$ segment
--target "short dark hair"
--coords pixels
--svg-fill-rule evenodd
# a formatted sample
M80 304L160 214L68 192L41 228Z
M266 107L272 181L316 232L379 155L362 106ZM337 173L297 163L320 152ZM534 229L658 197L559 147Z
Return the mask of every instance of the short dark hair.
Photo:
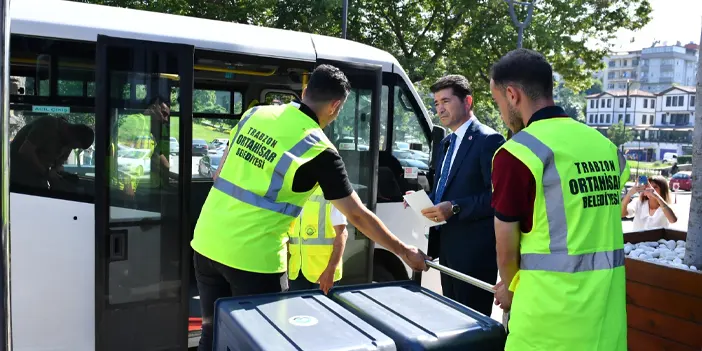
M347 78L341 70L331 65L326 64L322 64L315 69L312 73L306 88L306 96L313 101L322 103L334 100L344 100L349 94L351 87Z
M82 124L72 124L71 129L74 139L74 140L81 149L87 149L93 144L95 135L93 129L86 125Z
M462 75L447 75L440 78L430 87L430 91L433 93L449 88L453 89L453 94L458 97L463 102L467 96L472 96L472 89L468 80Z
M531 100L535 100L553 97L553 71L551 66L546 59L541 53L527 49L516 49L506 54L491 67L491 77L495 84L499 86L504 87L509 84L518 85Z

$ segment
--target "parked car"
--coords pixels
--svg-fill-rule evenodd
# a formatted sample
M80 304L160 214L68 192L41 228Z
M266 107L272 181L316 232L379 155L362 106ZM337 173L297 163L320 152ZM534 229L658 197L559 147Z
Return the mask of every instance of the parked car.
M199 162L198 168L198 172L201 176L210 178L214 175L218 168L220 164L222 158L222 154L218 154L216 155L206 155L201 158Z
M428 172L429 170L429 166L425 163L421 161L413 159L399 159L399 161L402 167L415 167L419 169L417 170L424 172Z
M225 142L224 144L217 144L214 146L210 146L208 150L208 155L218 155L216 154L222 155L224 151L227 146Z
M671 191L675 191L677 186L677 190L691 191L692 185L691 171L682 171L677 173L672 176L669 182L669 186Z
M149 149L134 149L130 150L126 150L117 158L118 169L123 172L140 177L150 172L150 158L152 151Z
M338 150L357 151L368 151L369 147L367 142L361 138L357 138L357 143L355 142L356 138L349 136L345 136L337 139Z
M399 159L411 159L420 161L426 164L429 164L429 154L425 153L421 151L413 150L396 150L392 152L393 156Z
M212 140L209 145L210 149L220 147L218 146L225 145L225 147L229 139L224 138L216 138Z
M201 139L193 139L192 144L192 155L195 156L203 156L207 155L208 151L208 146L205 140Z
M170 143L170 154L174 155L178 155L179 153L179 143L176 141L171 140ZM173 139L175 138L170 138Z

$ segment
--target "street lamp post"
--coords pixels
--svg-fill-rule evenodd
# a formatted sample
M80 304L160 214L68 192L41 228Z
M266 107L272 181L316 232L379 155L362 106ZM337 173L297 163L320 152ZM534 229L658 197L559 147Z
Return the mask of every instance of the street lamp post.
M522 48L523 38L524 29L529 26L532 19L534 6L536 0L526 1L504 0L507 4L509 9L509 13L512 21L514 25L517 29L518 34L517 43L517 49ZM518 20L515 10L515 5L523 6L527 6L527 14L526 18L523 22ZM508 133L507 137L510 138L512 137L512 131L508 129Z
M346 40L347 34L347 27L348 7L348 0L342 0L342 38Z
M532 19L534 5L537 0L530 1L526 1L504 0L508 4L510 16L514 25L517 29L518 33L517 48L522 48L523 36L524 29L529 26ZM522 22L518 20L515 10L515 4L522 6L527 6L527 14L526 19Z

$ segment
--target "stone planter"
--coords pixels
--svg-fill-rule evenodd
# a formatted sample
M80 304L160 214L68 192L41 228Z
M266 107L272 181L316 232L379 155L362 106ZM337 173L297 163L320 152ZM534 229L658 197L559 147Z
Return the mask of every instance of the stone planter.
M628 337L629 350L636 351L661 350L702 351L702 273L698 271L690 271L634 259L626 257L625 261L626 271L626 286ZM624 234L624 242L635 243L661 240L686 240L686 232L661 229Z

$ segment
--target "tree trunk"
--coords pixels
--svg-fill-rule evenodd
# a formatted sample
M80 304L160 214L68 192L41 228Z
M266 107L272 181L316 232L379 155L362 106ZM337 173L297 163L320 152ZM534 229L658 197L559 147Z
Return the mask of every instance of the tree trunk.
M690 207L689 221L686 245L685 264L695 266L702 269L702 168L702 59L698 59L695 110L695 127L693 132L692 183L692 195ZM702 44L702 30L701 32L700 44Z

